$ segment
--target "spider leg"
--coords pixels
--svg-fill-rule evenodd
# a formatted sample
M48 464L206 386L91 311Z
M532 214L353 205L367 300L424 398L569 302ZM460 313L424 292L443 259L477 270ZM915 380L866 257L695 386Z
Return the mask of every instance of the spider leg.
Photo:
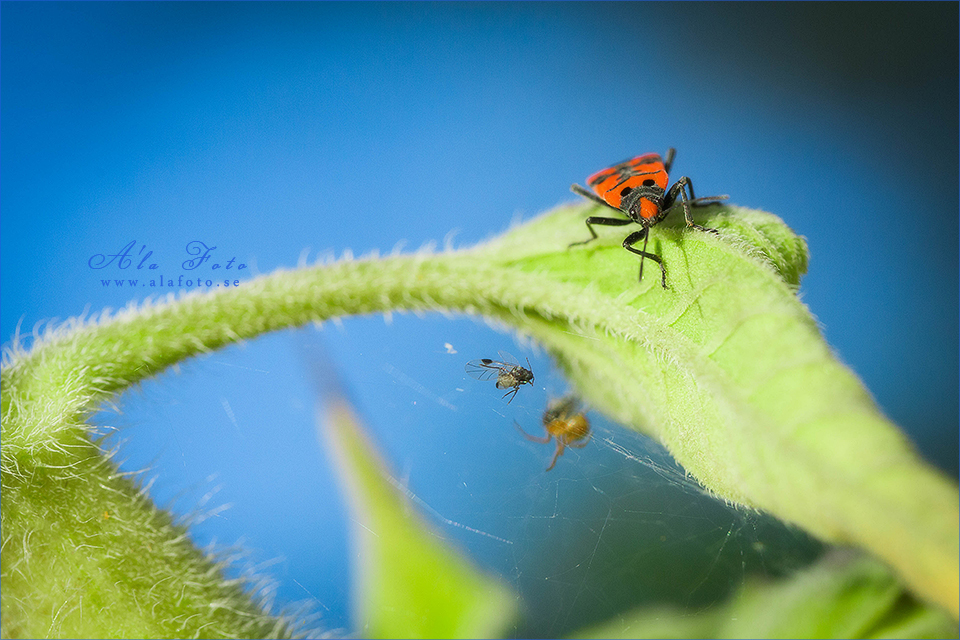
M555 465L558 457L562 455L564 448L564 444L558 439L556 451L550 464L545 471L550 471Z
M579 449L585 447L589 442L591 438L591 434L587 434L587 436L581 441L573 443L567 443L566 446Z
M549 443L553 436L548 435L544 437L539 437L533 436L527 433L520 425L515 419L514 422L515 426L520 433L526 438L531 441L543 444Z

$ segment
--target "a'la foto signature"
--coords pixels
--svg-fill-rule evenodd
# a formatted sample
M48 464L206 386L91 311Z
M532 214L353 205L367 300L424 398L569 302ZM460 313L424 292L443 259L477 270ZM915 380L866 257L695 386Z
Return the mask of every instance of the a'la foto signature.
M133 266L136 259L140 259L134 268L139 270L145 268L152 270L160 268L160 265L154 262L148 262L153 254L153 250L148 250L145 244L141 246L137 254L132 255L137 242L133 240L123 247L119 252L112 254L94 254L88 261L88 266L92 269L103 269L113 264L119 269L127 269ZM236 257L231 257L224 265L213 261L212 252L218 247L208 246L203 242L195 240L188 243L185 248L187 254L192 257L185 260L181 263L181 268L188 271L197 269L207 262L210 270L227 269L233 269L242 270L247 268L247 264L241 263L235 266Z

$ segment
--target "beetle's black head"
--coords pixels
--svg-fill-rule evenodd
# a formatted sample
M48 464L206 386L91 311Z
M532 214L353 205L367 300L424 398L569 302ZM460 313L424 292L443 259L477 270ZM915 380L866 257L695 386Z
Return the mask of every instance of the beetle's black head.
M651 203L657 210L661 209L662 204L665 194L665 190L657 185L655 181L651 178L643 182L640 186L632 187L625 187L621 193L621 203L620 208L632 219L639 222L650 216L643 216L641 212L645 201Z

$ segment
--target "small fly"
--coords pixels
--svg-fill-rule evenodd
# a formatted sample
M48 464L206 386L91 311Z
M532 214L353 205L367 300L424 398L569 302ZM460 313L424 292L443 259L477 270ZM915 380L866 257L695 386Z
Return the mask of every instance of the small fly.
M469 361L465 367L465 372L475 379L484 381L496 378L496 388L501 389L509 389L502 398L510 397L509 404L517 393L521 385L526 384L532 385L534 381L534 375L527 357L527 368L522 367L514 357L500 350L501 361L485 358Z

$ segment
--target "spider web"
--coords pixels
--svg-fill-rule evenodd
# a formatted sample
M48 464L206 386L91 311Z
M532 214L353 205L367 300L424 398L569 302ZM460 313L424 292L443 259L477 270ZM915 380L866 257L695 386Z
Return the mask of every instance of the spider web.
M449 469L458 486L452 495L434 495L431 487L421 485L411 471L406 478L406 489L417 502L426 505L436 527L486 569L506 579L521 596L524 615L512 632L518 637L558 637L617 616L643 605L671 604L696 612L726 599L751 575L775 577L800 567L815 558L820 547L803 534L754 511L732 507L705 491L657 444L592 412L588 412L592 425L592 443L582 450L567 449L552 472L544 472L554 446L530 443L511 430L509 420L493 419L507 435L491 439L497 452L510 447L520 455L509 455L510 475L518 480L505 488L482 480L474 468ZM488 470L503 471L493 460L484 460ZM532 402L519 400L518 412L524 413ZM500 409L489 409L499 418ZM481 535L468 535L467 528Z
M246 548L233 569L235 576L257 575L250 588L275 610L312 611L320 632L346 633L355 626L350 614L351 515L339 496L339 484L314 434L313 409L319 398L308 369L320 360L338 371L370 438L388 463L393 483L438 536L519 594L521 615L507 634L517 637L558 637L600 623L621 620L637 607L668 604L696 613L728 598L751 576L779 577L806 565L820 553L819 545L800 532L756 511L732 507L703 490L658 444L587 409L592 428L591 441L582 449L568 448L547 473L556 443L539 444L522 437L513 422L532 435L544 434L541 417L549 400L566 394L567 383L546 354L467 318L397 316L386 326L381 317L353 318L338 326L277 334L188 363L123 398L124 416L102 417L102 423L121 423L123 470L151 469L150 495L190 524L190 536L202 548ZM500 349L530 360L537 379L506 403L492 381L480 382L463 373L467 360L495 356Z
M820 552L820 545L799 531L755 511L731 506L711 495L692 479L660 445L589 410L592 440L584 449L567 448L552 471L545 472L556 445L531 442L515 430L514 421L530 435L543 435L541 416L549 400L565 394L568 385L547 356L491 330L475 341L453 338L459 331L444 332L452 321L439 319L439 339L412 358L393 358L381 364L379 378L370 382L370 391L393 387L408 405L387 420L366 425L400 475L394 479L437 531L486 571L498 576L520 594L522 615L511 632L517 637L557 637L625 614L637 607L667 603L696 613L730 597L750 576L778 577L810 563ZM504 402L492 382L482 383L456 373L452 382L434 372L455 370L461 362L494 354L501 349L530 358L537 378L532 388L524 386L510 404Z

